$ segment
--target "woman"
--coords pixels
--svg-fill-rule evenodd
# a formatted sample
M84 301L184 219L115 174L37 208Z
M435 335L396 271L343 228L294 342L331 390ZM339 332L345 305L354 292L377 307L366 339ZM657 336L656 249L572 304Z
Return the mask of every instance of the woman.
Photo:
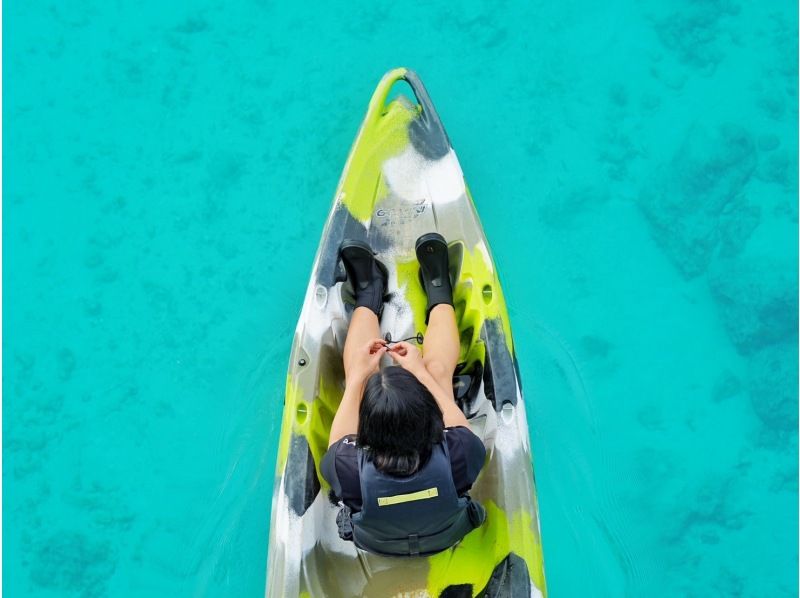
M485 460L485 449L480 439L470 431L466 418L455 402L451 385L460 350L449 272L447 243L440 234L430 233L418 238L415 248L420 265L420 278L427 295L426 330L422 352L407 342L390 343L380 338L379 326L388 274L366 243L346 239L339 251L355 293L356 304L344 348L345 392L331 426L329 448L320 466L341 508L337 520L340 536L373 553L396 556L430 555L450 547L485 520L483 507L467 495ZM387 354L396 365L379 369L380 359Z

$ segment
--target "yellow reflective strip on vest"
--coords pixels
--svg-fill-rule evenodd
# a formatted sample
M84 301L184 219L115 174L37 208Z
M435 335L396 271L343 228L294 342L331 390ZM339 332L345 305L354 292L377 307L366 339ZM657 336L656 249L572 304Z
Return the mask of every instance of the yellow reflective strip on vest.
M438 497L438 488L436 487L431 488L411 493L385 497L378 497L378 506L387 506L402 503Z

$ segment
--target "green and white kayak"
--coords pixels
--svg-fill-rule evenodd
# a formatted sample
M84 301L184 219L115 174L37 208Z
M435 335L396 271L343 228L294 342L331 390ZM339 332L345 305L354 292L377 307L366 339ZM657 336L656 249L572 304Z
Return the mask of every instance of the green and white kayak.
M336 598L341 597L541 597L546 595L539 521L528 429L509 319L497 271L458 161L424 86L413 71L401 67L387 73L378 85L346 163L322 237L293 342L288 373L272 508L266 596L277 598L304 597ZM330 425L344 390L342 352L352 311L352 288L344 279L337 251L343 238L366 239L389 270L390 299L383 312L381 329L395 340L425 332L425 295L418 279L414 242L422 233L438 231L450 243L450 260L455 278L454 300L461 341L460 363L454 379L454 392L472 427L487 446L487 461L470 493L486 507L487 520L451 549L429 557L383 557L363 552L337 535L336 508L329 500L329 486L320 474L320 463L327 448ZM388 92L399 79L408 82L416 101L399 95L387 104Z

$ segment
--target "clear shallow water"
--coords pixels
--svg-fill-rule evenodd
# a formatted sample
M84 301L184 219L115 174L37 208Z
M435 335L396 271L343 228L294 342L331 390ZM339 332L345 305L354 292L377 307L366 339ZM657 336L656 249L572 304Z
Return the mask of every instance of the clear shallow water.
M370 95L382 72L400 64L416 69L427 86L457 151L502 272L526 394L536 464L549 591L552 596L793 596L797 594L797 202L797 12L787 3L708 2L466 6L444 4L413 12L402 6L215 4L5 3L4 97L3 589L8 596L260 596L264 589L270 498L287 355L322 225L338 178Z

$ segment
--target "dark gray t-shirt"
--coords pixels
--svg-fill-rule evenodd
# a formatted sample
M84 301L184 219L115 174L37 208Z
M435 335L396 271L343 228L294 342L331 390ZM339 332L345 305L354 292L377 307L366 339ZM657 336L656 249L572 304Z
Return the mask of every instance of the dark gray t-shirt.
M336 498L355 511L360 511L362 503L355 435L347 435L329 447L321 462L321 473L330 485ZM445 428L445 439L450 457L453 479L459 497L468 492L485 462L486 450L480 438L467 428L462 426Z

